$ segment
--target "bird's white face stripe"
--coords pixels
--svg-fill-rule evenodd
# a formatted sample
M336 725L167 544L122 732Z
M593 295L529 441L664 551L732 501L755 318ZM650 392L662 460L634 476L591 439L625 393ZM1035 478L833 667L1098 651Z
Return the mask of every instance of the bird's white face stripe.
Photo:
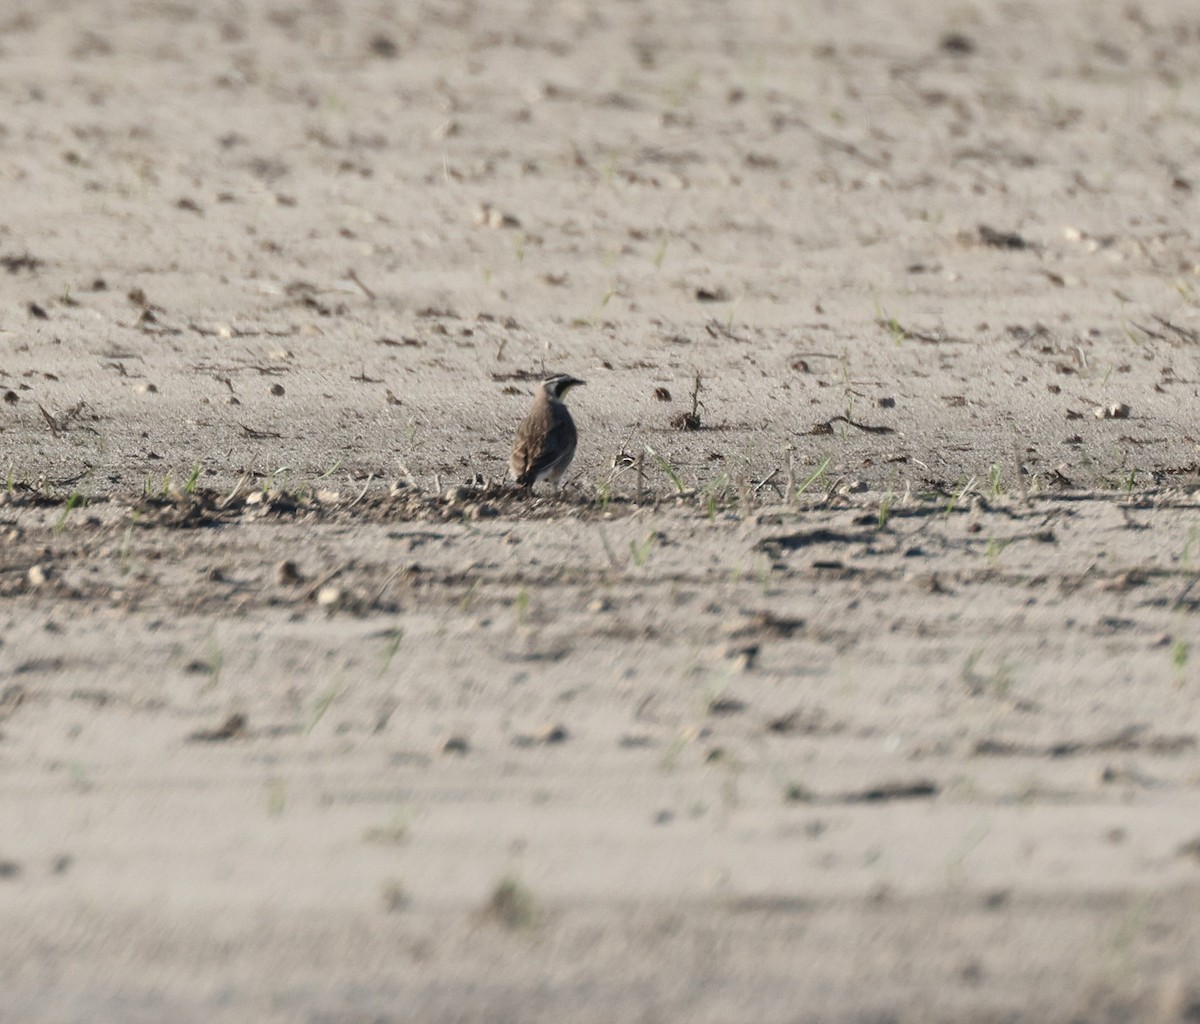
M580 385L586 382L567 374L560 374L547 379L542 383L542 387L551 398L560 399L570 388Z

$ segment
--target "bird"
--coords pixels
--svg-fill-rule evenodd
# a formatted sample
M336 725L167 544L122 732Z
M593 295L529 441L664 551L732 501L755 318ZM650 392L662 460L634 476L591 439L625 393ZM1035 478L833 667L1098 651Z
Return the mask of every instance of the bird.
M548 481L558 489L559 481L573 460L577 443L577 430L563 398L570 389L586 382L568 374L558 374L541 382L529 412L518 428L510 462L510 471L518 486L530 492L536 483Z

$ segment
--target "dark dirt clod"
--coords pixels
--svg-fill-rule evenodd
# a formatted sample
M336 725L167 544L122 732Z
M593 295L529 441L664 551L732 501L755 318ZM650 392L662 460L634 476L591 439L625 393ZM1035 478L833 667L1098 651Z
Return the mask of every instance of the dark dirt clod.
M943 36L939 42L939 48L944 52L959 55L969 55L975 53L976 45L971 38L961 33L951 32Z
M43 265L43 261L26 253L19 255L6 255L0 256L0 265L10 274L16 274L22 271L33 273Z
M215 728L198 730L190 734L188 738L189 742L221 742L244 737L249 735L248 718L244 713L233 713L224 722Z
M979 239L984 245L1000 249L1023 250L1029 247L1029 243L1020 235L1014 232L997 231L989 226L981 224L978 228Z

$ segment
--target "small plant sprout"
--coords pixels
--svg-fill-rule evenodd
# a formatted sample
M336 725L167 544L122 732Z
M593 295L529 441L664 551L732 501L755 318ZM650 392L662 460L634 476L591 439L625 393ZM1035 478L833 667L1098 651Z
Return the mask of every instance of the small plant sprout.
M986 694L998 699L1005 699L1011 691L1013 683L1014 666L1003 657L998 660L990 672L980 671L977 667L985 652L980 647L969 654L961 671L961 678L972 697Z
M203 472L202 468L199 463L195 463L191 472L187 478L184 485L184 493L190 496L195 494L197 487L198 481Z
M881 499L878 514L878 525L879 529L886 529L890 517L891 509L895 499L893 491L890 488Z
M318 700L303 731L304 736L309 735L325 715L332 704L344 691L346 687L339 674Z
M286 786L283 780L277 777L273 777L267 781L267 812L270 817L281 817L286 807Z
M819 481L824 485L827 480L827 471L832 461L832 456L827 456L821 462L808 478L807 478L796 488L795 495L797 498L805 493L811 486Z
M997 562L1000 555L1010 542L1009 540L998 539L993 536L989 536L984 554L989 563L994 566Z
M631 556L634 563L639 568L644 566L648 560L651 551L658 537L657 532L651 530L640 544L636 540L631 540L630 544Z
M1172 654L1172 662L1177 686L1182 687L1186 681L1187 675L1187 668L1190 652L1190 646L1186 641L1178 640L1173 643L1171 650Z
M1111 982L1122 987L1132 984L1135 976L1136 949L1150 922L1151 910L1148 896L1140 895L1131 900L1127 911L1119 921L1108 943L1107 956L1109 961L1107 972Z
M515 600L516 618L516 625L521 628L527 623L530 599L527 589L523 588L518 593Z
M707 485L704 491L706 513L709 519L715 519L719 504L725 497L732 481L727 473L723 473Z
M735 320L736 311L744 298L745 292L743 291L730 305L726 320L725 328L727 333L732 331Z
M478 593L478 580L472 582L459 602L459 609L465 613L469 612L473 606Z
M78 491L73 491L69 497L61 513L52 530L53 535L57 537L62 533L66 526L70 514L73 509L86 505L86 498Z
M682 494L686 491L681 477L666 459L654 449L646 445L646 452L653 457L670 480L676 489L677 493Z
M378 675L382 677L387 671L399 647L404 635L404 628L397 627L386 632L386 639L383 650L381 651Z
M421 426L415 417L410 417L407 421L405 427L405 438L410 450L414 451L418 450L427 442L421 431Z
M1197 540L1200 539L1200 529L1194 526L1189 529L1188 535L1180 556L1181 564L1184 570L1188 572L1193 571L1193 553L1196 547Z
M126 575L130 572L132 568L130 560L131 554L133 534L133 528L138 519L136 512L125 530L119 554L119 570L122 575Z
M976 479L973 475L962 486L959 491L948 498L944 514L947 520L962 502L965 497L972 491L976 483Z
M81 791L91 791L93 783L88 778L86 767L81 759L76 758L69 762L68 769L73 787Z
M946 867L947 874L951 884L958 885L966 884L966 863L971 854L981 845L991 831L991 826L985 823L980 823L972 827L963 838L958 849L952 852L947 860Z
M909 333L896 318L887 313L876 298L874 302L875 320L878 325L888 331L895 346L898 347L909 337Z
M766 555L759 555L756 561L756 573L759 586L762 593L765 597L769 594L771 587L771 574L775 564Z
M666 256L669 243L669 238L666 232L660 232L659 239L653 258L653 264L656 271L660 270L662 266Z
M329 469L320 474L316 479L320 481L328 480L327 479L342 466L342 460L338 459L331 465Z
M208 670L209 679L202 689L206 692L219 685L224 662L224 654L214 627L209 633L206 641L207 655L205 664Z
M403 809L396 812L386 824L378 826L369 827L364 830L362 837L365 843L384 845L402 845L407 841L413 818L411 810Z
M571 326L579 328L585 328L594 326L601 322L603 311L613 297L619 294L618 290L610 285L602 294L590 313L586 315L576 317L571 320Z
M996 499L1004 495L1005 491L1003 485L1003 474L1001 466L997 464L993 464L989 467L988 474L989 497Z
M679 759L683 751L693 737L693 731L689 729L683 729L675 736L667 747L660 762L660 768L665 772L672 772L678 765Z

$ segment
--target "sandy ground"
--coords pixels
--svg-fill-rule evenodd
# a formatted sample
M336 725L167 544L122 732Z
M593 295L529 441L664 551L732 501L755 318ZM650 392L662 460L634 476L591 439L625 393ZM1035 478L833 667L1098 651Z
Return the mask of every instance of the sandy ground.
M1200 1020L1200 710L1198 453L1200 20L1191 3L933 4L734 2L187 3L0 3L0 437L7 462L0 521L0 1021L1162 1021ZM581 447L562 497L518 498L501 484L513 431L541 374L563 370L589 381L571 396Z

